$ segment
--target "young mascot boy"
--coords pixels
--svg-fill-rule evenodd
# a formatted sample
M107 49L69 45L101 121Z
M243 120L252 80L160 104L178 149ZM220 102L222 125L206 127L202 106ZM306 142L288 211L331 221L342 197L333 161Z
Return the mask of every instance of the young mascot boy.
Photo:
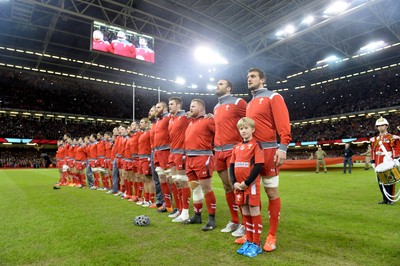
M260 207L261 203L260 194L260 174L264 161L263 151L259 143L254 139L252 135L255 130L255 122L250 118L244 117L239 120L237 124L240 134L244 141L236 145L233 149L229 173L235 190L235 200L242 210L243 221L246 229L246 237L247 241L237 250L237 253L249 257L254 257L263 252L260 246L260 239L262 231L262 218L260 214Z

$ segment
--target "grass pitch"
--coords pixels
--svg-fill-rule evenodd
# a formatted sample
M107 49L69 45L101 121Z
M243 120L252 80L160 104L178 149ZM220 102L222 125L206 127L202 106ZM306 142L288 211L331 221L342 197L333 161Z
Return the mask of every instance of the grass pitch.
M218 228L210 232L201 232L201 225L185 225L172 223L165 213L161 215L154 210L143 208L100 191L63 187L59 190L53 190L52 186L57 180L58 173L56 169L36 170L0 170L0 265L244 265L396 265L400 264L399 241L400 222L399 215L400 202L392 206L376 204L382 199L372 170L365 171L360 168L354 169L352 174L342 174L341 168L329 168L328 174L321 173L316 174L312 171L286 171L281 173L280 190L282 205L281 219L278 231L278 247L274 253L264 253L254 258L246 258L235 253L238 246L234 244L234 236L219 232L229 220L229 215L226 205L222 185L218 177L214 176L214 187L217 198L217 217ZM134 217L146 213L151 219L151 227L135 227L132 222ZM263 192L263 218L264 228L262 239L264 241L268 229L267 198ZM206 208L203 210L203 224L207 219Z

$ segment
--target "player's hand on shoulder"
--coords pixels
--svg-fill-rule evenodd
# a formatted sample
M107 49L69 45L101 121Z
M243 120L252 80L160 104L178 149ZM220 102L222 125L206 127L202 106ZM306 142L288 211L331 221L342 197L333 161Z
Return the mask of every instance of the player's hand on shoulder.
M209 114L205 114L204 118L209 119L215 118L213 117L215 116L211 113L207 113Z

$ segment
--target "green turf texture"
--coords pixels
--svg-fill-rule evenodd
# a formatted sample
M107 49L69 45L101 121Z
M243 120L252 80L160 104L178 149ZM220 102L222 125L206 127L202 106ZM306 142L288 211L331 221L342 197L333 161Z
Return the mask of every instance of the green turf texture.
M365 171L361 168L354 169L352 174L343 174L340 168L330 168L327 174L310 171L281 171L280 192L282 204L281 219L277 235L278 245L276 252L259 254L256 258L248 258L235 253L239 245L234 244L234 237L220 231L230 219L220 179L214 173L214 188L217 199L217 228L210 232L201 232L201 225L185 225L173 223L166 213L161 214L152 209L144 208L99 191L66 187L56 190L51 189L58 178L58 173L56 169L0 170L0 265L271 265L400 265L400 259L400 215L400 202L392 206L376 204L382 199L372 170ZM264 227L262 238L264 243L268 228L267 198L263 191L263 206L262 211ZM134 216L147 214L151 219L151 226L141 227L133 225ZM204 203L203 216L203 226L207 219L206 208Z

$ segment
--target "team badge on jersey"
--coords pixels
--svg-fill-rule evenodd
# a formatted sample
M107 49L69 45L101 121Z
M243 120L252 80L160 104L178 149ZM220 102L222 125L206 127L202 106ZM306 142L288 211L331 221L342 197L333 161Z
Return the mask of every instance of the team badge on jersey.
M260 98L259 100L259 104L263 104L262 103L264 99L265 98Z
M230 106L228 105L226 105L225 109L226 107L226 111L228 111Z

